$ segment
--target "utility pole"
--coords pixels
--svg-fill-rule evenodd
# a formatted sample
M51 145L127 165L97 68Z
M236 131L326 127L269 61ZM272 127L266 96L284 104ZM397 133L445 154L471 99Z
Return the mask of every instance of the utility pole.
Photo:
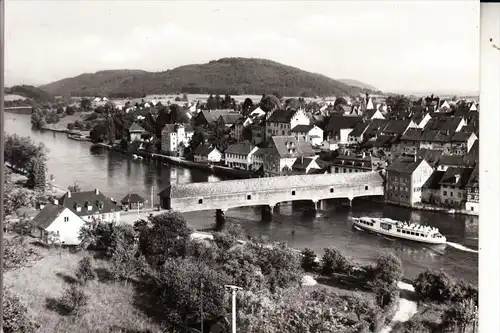
M223 287L230 289L232 292L232 333L236 333L236 293L238 290L242 290L242 288L237 286L231 285L226 285Z
M200 280L200 323L200 329L201 333L205 332L204 331L204 324L203 307L203 280Z

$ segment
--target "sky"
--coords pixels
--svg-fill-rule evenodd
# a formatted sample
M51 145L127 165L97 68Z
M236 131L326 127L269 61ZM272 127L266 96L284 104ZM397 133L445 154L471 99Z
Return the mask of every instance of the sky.
M275 1L162 1L34 0L7 0L6 5L6 19L5 82L7 86L18 84L43 84L66 78L107 69L141 69L151 71L162 71L191 63L203 63L225 57L245 57L264 58L328 76L335 79L355 79L372 85L384 91L400 92L445 91L470 92L479 91L479 2L474 0L412 1Z

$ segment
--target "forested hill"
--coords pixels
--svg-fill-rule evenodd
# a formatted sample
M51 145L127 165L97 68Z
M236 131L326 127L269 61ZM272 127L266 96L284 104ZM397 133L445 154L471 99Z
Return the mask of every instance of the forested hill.
M27 85L16 85L18 86L13 86L9 88L5 87L4 92L7 94L19 95L31 100L39 102L51 102L55 100L54 96L47 92L42 89L33 86Z
M367 91L371 94L372 90L351 86L323 75L304 71L300 69L268 60L252 58L225 58L202 64L195 64L182 66L162 72L148 72L140 70L109 70L97 72L93 74L82 74L72 78L68 78L39 87L55 95L91 96L96 95L106 95L112 97L134 97L147 94L184 93L254 94L262 94L277 93L283 96L309 96L354 95Z

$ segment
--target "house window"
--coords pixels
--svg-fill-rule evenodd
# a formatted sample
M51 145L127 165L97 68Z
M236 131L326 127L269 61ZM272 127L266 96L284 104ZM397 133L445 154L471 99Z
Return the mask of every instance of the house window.
M446 196L447 195L447 191L443 191L443 195Z
M198 201L199 204L203 204L203 200L201 197Z
M69 221L69 217L64 217L64 222L68 222Z
M474 211L474 207L471 207L471 211Z
M334 193L334 188L330 188L330 193Z
M368 190L368 186L365 186L365 190Z
M295 190L292 190L292 195L293 197L296 193Z
M453 197L453 192L450 192L450 196Z
M251 200L251 196L249 193L247 196L247 200Z

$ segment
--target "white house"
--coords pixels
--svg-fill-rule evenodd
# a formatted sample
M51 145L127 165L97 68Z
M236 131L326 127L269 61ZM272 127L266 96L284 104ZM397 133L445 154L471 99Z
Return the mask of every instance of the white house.
M259 148L249 143L238 143L230 146L226 149L225 154L225 165L229 167L247 170L251 169L252 163L252 156Z
M40 239L43 243L48 244L58 243L66 245L77 245L82 242L78 239L80 230L85 223L81 218L69 209L65 207L49 203L33 218L32 223L31 235L36 238Z
M221 152L214 147L208 145L200 144L195 150L193 153L194 155L194 161L202 163L219 162L221 161L222 156Z
M323 139L323 130L315 125L297 125L291 129L291 134L299 140L302 140L308 142L313 146L321 146Z
M298 125L310 125L310 119L307 115L304 110L289 110L277 110L273 112L266 121L266 137L279 136L291 136L291 129Z
M92 191L70 192L69 191L58 199L54 200L54 204L67 208L85 221L99 220L105 222L111 222L113 221L118 223L120 220L120 209L114 201L104 195L97 189Z
M181 143L184 148L189 146L189 142L194 134L194 130L192 128L190 124L166 124L162 131L161 144L161 148L162 152L176 152L180 151Z

